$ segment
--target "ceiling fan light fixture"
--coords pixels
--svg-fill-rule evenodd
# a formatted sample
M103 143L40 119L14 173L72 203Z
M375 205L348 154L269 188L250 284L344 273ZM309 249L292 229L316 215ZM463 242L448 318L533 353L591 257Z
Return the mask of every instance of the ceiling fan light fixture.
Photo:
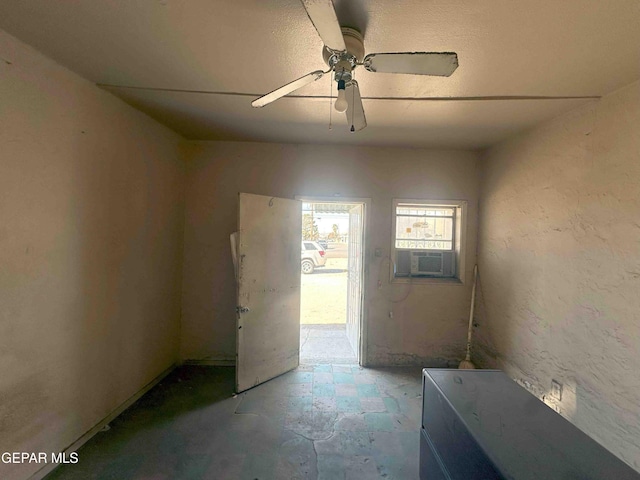
M348 107L348 103L346 97L346 90L345 92L346 85L344 80L338 80L338 93L336 101L333 107L339 112L345 112Z

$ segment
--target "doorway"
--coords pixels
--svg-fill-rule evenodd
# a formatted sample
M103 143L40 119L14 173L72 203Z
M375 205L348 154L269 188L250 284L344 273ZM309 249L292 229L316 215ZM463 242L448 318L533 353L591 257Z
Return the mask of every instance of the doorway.
M361 364L362 332L362 294L364 223L365 203L345 200L330 200L305 197L302 201L302 247L300 333L300 364Z
M243 193L239 193L238 230L230 238L236 281L236 393L242 392L296 368L301 363L321 363L337 364L344 362L366 365L366 337L363 281L366 219L371 204L370 199L288 199ZM306 203L326 203L331 211L339 209L335 204L342 204L342 214L348 216L348 228L338 221L336 229L331 226L332 235L326 237L338 245L336 257L346 244L346 268L337 268L346 280L346 288L335 294L319 292L321 303L325 306L346 297L346 308L338 315L324 325L344 325L339 333L327 333L328 327L315 329L324 331L306 337L309 343L301 342L301 260L297 250L302 246L304 256L306 248L301 236L302 204ZM348 357L334 356L324 348L315 348L323 354L311 360L305 355L300 355L301 347L313 346L314 338L329 338L332 334L334 338L323 343L334 344L337 338L346 339L350 348ZM317 247L315 253L325 259L326 249ZM327 262L318 261L317 272L325 267ZM313 220L309 227L316 233ZM306 268L308 276L314 274ZM313 214L319 210L314 207Z

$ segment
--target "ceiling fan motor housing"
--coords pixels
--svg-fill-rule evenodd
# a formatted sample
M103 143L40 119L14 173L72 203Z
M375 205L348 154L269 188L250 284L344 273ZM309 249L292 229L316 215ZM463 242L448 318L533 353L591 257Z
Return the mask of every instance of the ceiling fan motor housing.
M349 27L341 27L342 33L346 47L346 52L336 52L324 46L322 52L324 61L329 67L333 68L338 64L345 61L351 65L351 69L355 68L355 66L363 61L365 52L363 35L358 31Z

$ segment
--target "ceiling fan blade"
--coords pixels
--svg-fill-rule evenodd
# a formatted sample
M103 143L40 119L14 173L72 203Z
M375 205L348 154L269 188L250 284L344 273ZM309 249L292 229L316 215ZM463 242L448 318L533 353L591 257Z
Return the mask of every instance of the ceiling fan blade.
M291 82L273 91L254 100L251 105L256 108L262 107L296 90L321 78L325 72L319 70L310 73Z
M334 51L345 51L346 47L340 25L336 15L332 0L300 0L305 8L310 19L317 31L325 46Z
M362 63L368 71L375 72L443 76L448 77L458 68L458 61L457 54L453 52L407 52L405 53L376 53L367 55Z
M354 79L345 87L345 93L348 105L346 112L347 121L350 128L353 128L352 132L360 131L367 126L364 110L358 84Z

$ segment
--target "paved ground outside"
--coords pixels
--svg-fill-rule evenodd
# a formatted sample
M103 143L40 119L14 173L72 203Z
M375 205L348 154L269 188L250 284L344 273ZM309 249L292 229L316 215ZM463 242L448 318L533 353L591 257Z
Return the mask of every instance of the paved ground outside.
M328 259L337 258L347 258L348 252L348 245L345 243L330 243L329 248L326 252L326 256Z
M346 249L344 252L345 258L336 258L331 256L336 254L330 248L327 252L328 258L325 267L317 268L314 273L301 276L301 325L318 324L346 324L347 279L347 266Z

